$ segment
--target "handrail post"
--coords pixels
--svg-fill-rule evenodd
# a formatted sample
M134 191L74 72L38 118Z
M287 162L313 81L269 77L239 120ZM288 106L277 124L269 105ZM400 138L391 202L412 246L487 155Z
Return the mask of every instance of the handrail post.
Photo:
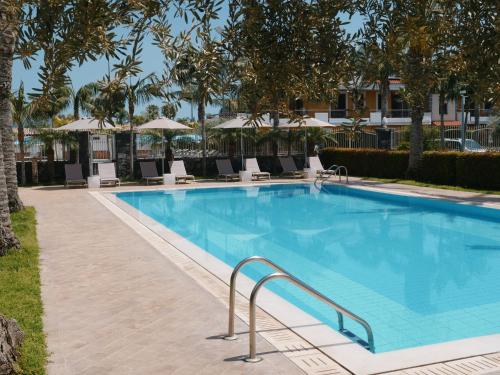
M237 336L234 331L234 317L235 313L236 293L236 283L237 277L241 268L247 264L253 262L259 262L265 264L274 269L278 271L286 273L283 269L264 257L258 256L251 256L240 261L235 267L232 272L230 279L229 307L228 334L223 339L231 341L237 339Z
M262 258L258 256L251 256L253 257L246 258L238 263L231 273L230 282L229 305L228 333L223 339L231 341L237 339L237 335L235 335L234 330L234 317L235 311L236 289L236 280L240 269L245 265L253 261L257 261Z
M249 307L249 356L244 360L247 362L254 363L262 361L262 357L257 357L256 352L256 301L258 293L262 286L269 281L278 278L284 278L288 277L286 274L278 272L266 276L261 279L254 287L251 293Z
M249 357L245 359L248 362L258 362L263 359L256 357L256 301L258 293L262 286L269 281L278 278L285 278L293 284L327 304L331 306L336 311L338 318L339 331L344 331L344 315L345 315L362 325L367 334L369 350L375 353L374 339L371 327L368 322L333 301L313 288L309 286L269 260L260 256L251 256L239 262L232 272L230 280L229 313L228 330L228 335L223 338L227 340L235 340L237 337L234 332L234 322L236 291L236 281L238 273L242 267L251 262L259 262L267 265L279 272L267 275L258 281L253 288L250 296L249 313Z

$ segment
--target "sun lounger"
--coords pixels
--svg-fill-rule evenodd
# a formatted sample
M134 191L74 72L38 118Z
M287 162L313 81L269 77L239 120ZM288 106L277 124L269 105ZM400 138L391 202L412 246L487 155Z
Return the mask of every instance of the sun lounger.
M182 160L178 160L176 161L172 161L169 163L170 167L170 173L175 175L175 178L176 182L179 181L184 181L186 184L188 180L192 180L194 181L195 179L193 175L188 175L185 168L184 162Z
M319 158L320 157L314 156L316 157L309 157L309 164L310 168L316 170L316 173L320 176L328 175L332 175L336 174L336 165L332 166L334 168L326 170L325 170Z
M233 169L232 165L229 159L218 159L220 160L216 160L216 163L218 171L218 175L217 180L221 177L225 179L226 183L229 180L239 180L239 174L235 173Z
M292 157L279 157L279 159L282 169L283 169L282 174L284 176L289 176L293 178L303 178L304 175L303 172L298 170L294 161Z
M142 177L145 181L146 179L146 183L148 186L150 181L163 183L163 176L159 176L157 169L156 164L153 160L149 162L140 162L140 166Z
M71 185L76 186L86 186L87 182L84 178L82 172L82 168L80 164L65 164L65 186L68 187Z
M116 175L115 163L99 163L98 166L98 172L100 180L100 184L101 186L106 185L111 185L115 186L116 185L120 186L120 180Z
M260 169L258 162L256 158L248 158L250 159L245 159L245 167L246 171L252 172L252 178L254 178L258 180L262 178L271 180L270 179L270 173L268 172L262 172Z

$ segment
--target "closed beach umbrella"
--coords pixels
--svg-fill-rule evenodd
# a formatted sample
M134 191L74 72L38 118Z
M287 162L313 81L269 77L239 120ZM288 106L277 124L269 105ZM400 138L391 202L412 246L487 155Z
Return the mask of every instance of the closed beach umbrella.
M162 130L162 148L163 152L162 165L162 174L165 171L164 166L165 162L164 141L164 130L192 130L191 128L185 125L170 119L162 117L148 122L144 124L137 127L139 131L150 129L157 129Z
M243 128L252 128L252 123L247 118L240 116L235 118L224 122L214 127L216 129L240 129L241 156L242 168L243 168L244 157L243 146ZM259 123L259 127L268 128L273 127L269 124L264 122Z

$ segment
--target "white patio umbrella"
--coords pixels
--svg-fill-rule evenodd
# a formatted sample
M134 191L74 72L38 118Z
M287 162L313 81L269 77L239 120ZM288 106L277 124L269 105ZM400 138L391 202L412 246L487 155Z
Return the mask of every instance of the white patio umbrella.
M84 118L77 120L60 127L54 129L60 131L85 131L90 132L88 133L89 155L89 172L90 176L93 176L93 152L91 139L90 134L92 130L110 129L114 129L114 126L107 122L99 123L99 120L92 118Z
M307 128L332 128L336 126L330 123L314 118L306 117L302 123L294 122L289 123L287 119L280 119L279 128L284 128L288 129L293 128L300 128L305 127L304 149L305 163L308 163L307 146Z
M100 127L99 120L92 118L82 118L82 119L74 121L63 126L54 129L60 131L87 131L105 129L114 129L114 126L107 122L103 122Z
M240 129L240 137L241 157L242 167L243 169L244 158L244 154L243 150L244 146L243 141L243 128L249 128L253 127L251 122L247 118L240 116L235 118L224 122L214 127L216 129ZM269 124L264 122L260 122L258 127L267 128L273 127Z
M164 130L192 130L191 128L185 125L175 121L167 118L161 117L162 118L155 119L137 127L139 131L150 129L157 129L162 130L162 148L163 152L162 165L162 174L165 171L164 166L165 162L164 141Z

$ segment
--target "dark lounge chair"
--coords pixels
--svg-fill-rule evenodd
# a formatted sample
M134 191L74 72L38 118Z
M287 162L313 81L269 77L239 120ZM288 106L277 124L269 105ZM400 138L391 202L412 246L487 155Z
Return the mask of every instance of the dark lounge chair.
M146 180L146 184L149 185L149 181L158 182L163 183L163 176L159 175L157 170L156 163L151 161L152 162L140 162L140 166L142 177L142 179Z

